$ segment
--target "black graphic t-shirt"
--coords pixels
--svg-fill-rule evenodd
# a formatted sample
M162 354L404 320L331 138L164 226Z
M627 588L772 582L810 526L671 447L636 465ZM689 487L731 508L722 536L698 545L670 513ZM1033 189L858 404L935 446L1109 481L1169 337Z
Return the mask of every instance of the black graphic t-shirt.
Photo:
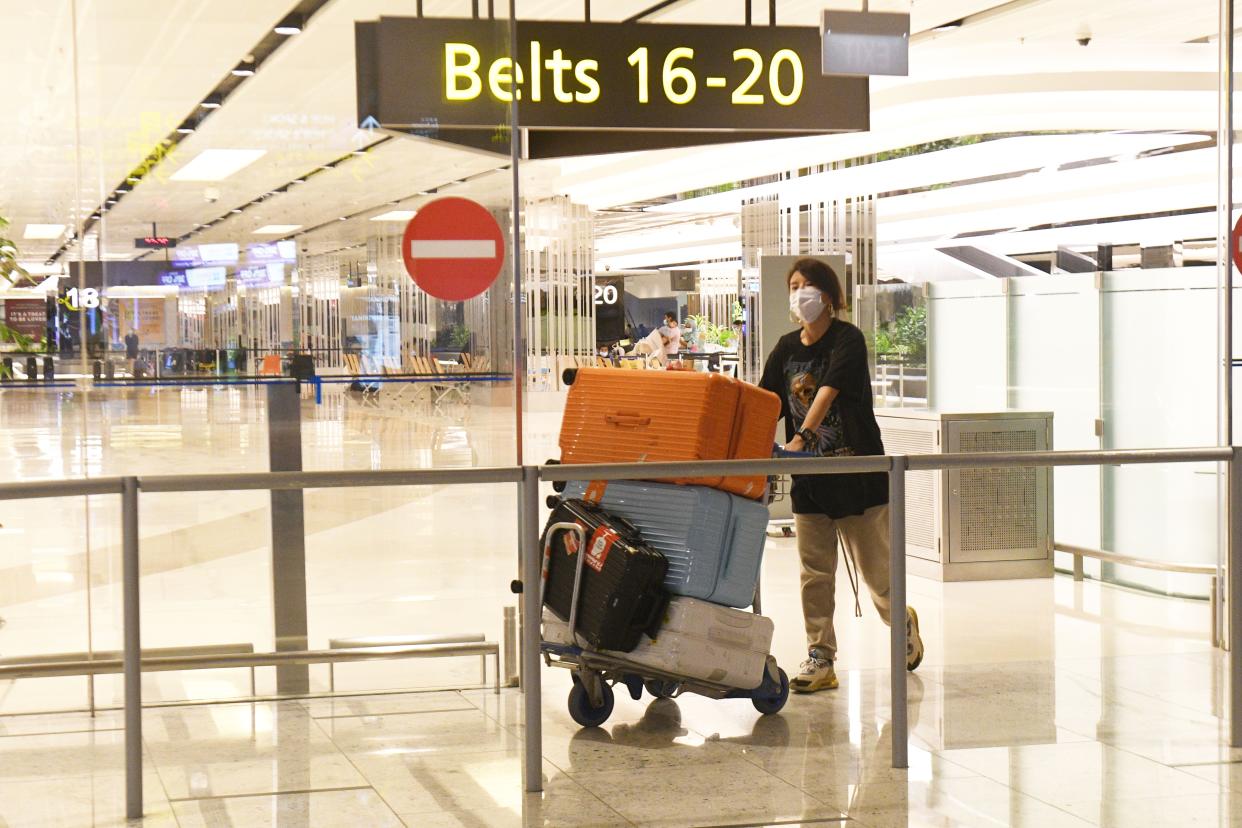
M780 339L767 360L760 386L781 396L787 442L802 425L820 387L828 386L837 389L838 395L824 420L817 429L815 444L804 449L819 456L877 455L884 452L879 428L874 415L865 339L859 328L841 320L835 320L821 339L808 347L801 342L801 331L791 332ZM836 518L860 514L868 508L887 502L887 478L883 473L795 476L792 496L794 513L820 513Z

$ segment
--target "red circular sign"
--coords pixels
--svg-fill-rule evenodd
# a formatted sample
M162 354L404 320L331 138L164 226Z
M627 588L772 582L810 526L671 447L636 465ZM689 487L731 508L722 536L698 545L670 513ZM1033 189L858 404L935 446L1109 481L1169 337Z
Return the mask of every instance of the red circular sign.
M463 301L480 295L494 283L502 268L505 255L505 246L501 227L491 213L477 202L458 197L445 197L426 204L410 221L405 231L403 242L403 258L407 270L419 288L439 299L450 301Z
M1234 226L1230 236L1231 254L1234 265L1242 274L1242 217L1240 217Z

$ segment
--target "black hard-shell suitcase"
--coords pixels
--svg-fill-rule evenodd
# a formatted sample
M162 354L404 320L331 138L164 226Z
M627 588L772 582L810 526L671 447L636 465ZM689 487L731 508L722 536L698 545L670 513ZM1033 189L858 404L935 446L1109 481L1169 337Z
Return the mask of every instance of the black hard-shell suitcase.
M644 633L653 637L658 630L669 596L663 587L668 563L662 554L644 543L636 529L625 520L611 516L581 500L567 499L555 507L545 530L543 546L547 550L547 534L553 523L578 523L584 529L586 544L577 609L576 631L591 648L628 652L637 647ZM574 532L558 529L553 534L544 591L544 604L563 621L570 621L580 542Z

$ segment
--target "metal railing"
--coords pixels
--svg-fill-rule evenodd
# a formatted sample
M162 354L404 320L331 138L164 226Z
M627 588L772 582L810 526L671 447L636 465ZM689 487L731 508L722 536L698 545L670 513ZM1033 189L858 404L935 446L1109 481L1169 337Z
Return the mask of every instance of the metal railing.
M1209 601L1211 624L1211 641L1214 648L1223 645L1219 617L1221 567L1213 564L1196 564L1150 560L1070 544L1054 543L1054 551L1071 555L1073 560L1071 573L1074 581L1084 581L1084 559L1094 559L1105 563L1116 564L1163 572L1206 576L1210 578Z
M123 652L127 817L142 816L142 775L141 670L154 660L142 658L140 627L139 492L181 492L516 483L519 489L518 519L522 624L520 654L524 704L523 787L529 792L542 790L541 669L540 637L541 519L540 483L575 480L622 480L749 475L826 474L881 472L889 476L891 617L900 619L906 616L905 484L907 472L953 468L1043 467L1213 462L1226 463L1229 477L1229 595L1242 595L1242 448L1170 450L1002 453L721 461L393 471L324 472L287 472L127 477L7 484L0 485L0 500L120 494L122 502L122 554ZM905 623L890 625L890 689L892 713L892 765L908 768L908 740ZM329 650L184 657L177 663L228 666L273 665L278 663L364 659L368 655L358 651ZM1230 652L1230 746L1242 748L1242 660ZM1230 609L1230 642L1242 641L1242 614Z
M890 615L899 619L906 616L905 488L907 472L965 468L1044 467L1218 462L1228 464L1229 488L1229 595L1242 595L1242 448L1203 448L1175 450L1131 450L1003 453L977 453L741 461L720 461L689 463L648 463L627 465L553 466L538 469L542 481L652 479L693 476L807 474L835 474L861 472L885 472L889 475L890 589ZM890 666L892 721L892 765L898 768L908 767L907 687L905 674L906 634L904 623L890 625ZM1242 748L1242 662L1231 649L1230 745ZM538 701L529 697L539 687L527 688L527 739L539 739L539 729L529 726L538 719ZM527 791L532 791L528 780L538 778L538 753L526 745ZM523 566L538 557L538 537L523 536ZM1242 640L1242 613L1230 611L1230 642ZM538 631L523 629L523 650L538 646Z

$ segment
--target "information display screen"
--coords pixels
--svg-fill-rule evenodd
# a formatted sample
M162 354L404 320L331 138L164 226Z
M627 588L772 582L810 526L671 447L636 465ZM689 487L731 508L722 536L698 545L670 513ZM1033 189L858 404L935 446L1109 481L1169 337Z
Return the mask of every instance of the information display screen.
M136 238L134 241L136 249L164 249L172 247L176 247L176 240L168 237L160 236L146 236L148 237Z

